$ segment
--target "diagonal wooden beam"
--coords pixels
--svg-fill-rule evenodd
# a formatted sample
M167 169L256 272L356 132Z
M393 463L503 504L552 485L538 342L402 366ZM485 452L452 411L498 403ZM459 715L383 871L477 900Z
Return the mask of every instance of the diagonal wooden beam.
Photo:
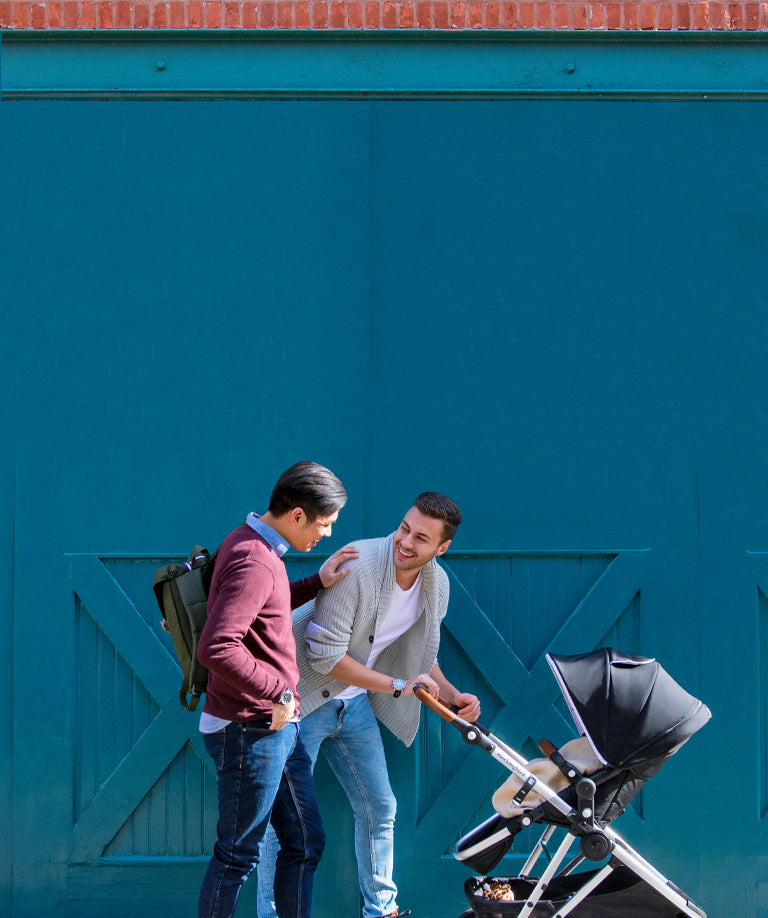
M181 677L179 668L140 614L126 593L95 554L75 554L69 556L71 585L103 632L125 660L153 698L163 708L173 699L177 701ZM135 655L135 647L142 647L141 655Z
M197 732L197 720L179 706L170 706L160 712L102 786L83 812L74 827L72 857L72 863L91 863L99 858L108 844L139 805L181 749Z

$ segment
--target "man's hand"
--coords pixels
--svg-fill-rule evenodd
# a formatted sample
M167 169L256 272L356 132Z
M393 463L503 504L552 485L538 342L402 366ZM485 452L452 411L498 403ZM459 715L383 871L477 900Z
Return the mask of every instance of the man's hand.
M272 721L269 730L274 731L281 730L293 718L295 710L295 699L291 699L289 703L284 705L277 703L273 703Z
M349 572L349 568L342 566L358 557L359 553L354 546L348 545L338 550L326 560L319 570L320 579L324 588L329 587L338 580L346 576Z
M453 703L458 708L457 715L468 722L476 722L480 716L481 710L480 700L475 696L467 693L456 693Z
M413 679L406 680L406 687L403 693L403 697L414 696L413 686L417 684L424 687L433 698L438 699L440 691L437 683L429 674L423 674Z

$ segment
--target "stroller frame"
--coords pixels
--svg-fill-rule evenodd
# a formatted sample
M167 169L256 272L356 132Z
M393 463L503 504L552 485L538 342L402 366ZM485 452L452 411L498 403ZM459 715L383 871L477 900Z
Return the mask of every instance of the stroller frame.
M549 853L548 844L559 825L548 824L519 874L528 878L541 854L546 854L549 863L519 912L521 916L530 916L554 877L570 875L585 859L597 862L610 858L556 913L552 918L565 918L613 872L617 863L625 866L688 918L707 918L706 913L681 890L665 877L636 851L608 825L603 825L594 815L595 782L582 776L572 767L567 774L576 792L577 804L575 808L528 770L526 759L480 724L464 721L444 700L434 700L422 686L414 685L414 692L421 702L458 730L467 744L478 746L520 779L523 783L519 796L521 800L530 792L536 792L545 802L540 806L554 808L562 818L566 834L553 855ZM519 818L523 828L533 825L538 807ZM577 838L581 851L560 870L563 863ZM549 758L558 751L548 741L542 740L540 746ZM472 856L476 849L470 846L454 855L460 861ZM476 829L476 833L496 821L499 817L492 817ZM511 834L505 829L499 832L498 841ZM483 847L493 839L484 838Z

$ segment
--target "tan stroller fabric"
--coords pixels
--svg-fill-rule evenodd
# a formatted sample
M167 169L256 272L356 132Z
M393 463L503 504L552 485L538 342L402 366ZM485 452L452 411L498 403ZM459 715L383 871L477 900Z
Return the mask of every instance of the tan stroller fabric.
M511 775L493 795L492 804L497 813L506 819L518 816L542 803L543 798L534 791L530 792L521 803L515 803L514 798L524 782L515 775ZM594 774L602 765L586 736L570 741L560 748L560 754L584 776ZM570 783L557 766L546 757L527 762L526 768L538 779L544 782L552 791L559 793L569 787Z

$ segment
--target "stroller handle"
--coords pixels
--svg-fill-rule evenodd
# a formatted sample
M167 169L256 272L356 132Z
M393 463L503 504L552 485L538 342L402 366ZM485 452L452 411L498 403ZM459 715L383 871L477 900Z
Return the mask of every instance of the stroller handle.
M435 699L430 695L425 686L416 682L413 686L413 692L419 700L446 721L453 724L455 720L460 720L457 716L455 711L442 699Z
M444 720L449 723L462 733L464 740L470 744L484 746L484 739L491 735L488 728L477 722L471 723L458 716L456 707L451 705L442 698L434 699L422 684L415 683L413 687L414 694L424 705L428 707Z

